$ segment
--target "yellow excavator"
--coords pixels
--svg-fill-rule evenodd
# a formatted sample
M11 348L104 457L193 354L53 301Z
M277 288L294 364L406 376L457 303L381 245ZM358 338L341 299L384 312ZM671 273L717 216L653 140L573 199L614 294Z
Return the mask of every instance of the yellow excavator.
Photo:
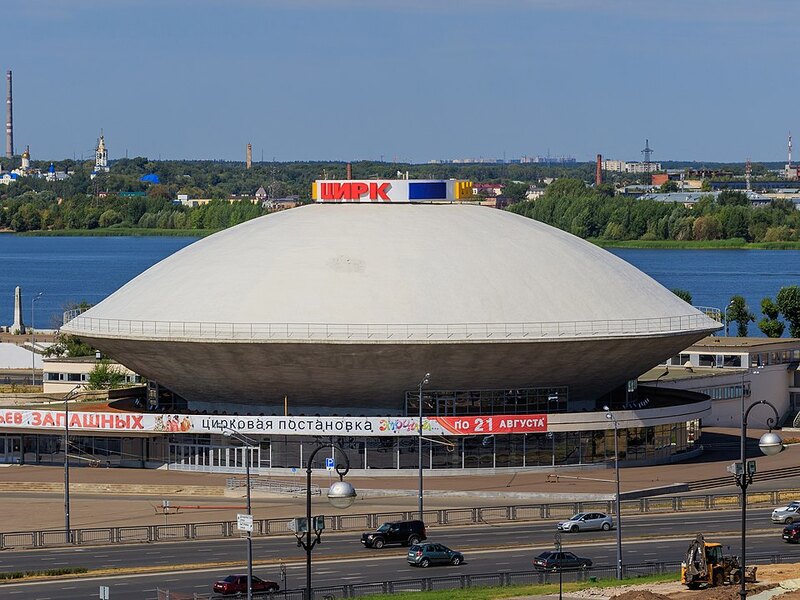
M702 534L697 534L696 538L690 544L687 550L685 559L682 563L681 570L681 583L685 585L690 589L698 589L702 587L714 587L729 584L740 584L743 571L746 582L756 582L756 573L757 567L744 567L740 564L739 557L723 555L721 544L706 542Z

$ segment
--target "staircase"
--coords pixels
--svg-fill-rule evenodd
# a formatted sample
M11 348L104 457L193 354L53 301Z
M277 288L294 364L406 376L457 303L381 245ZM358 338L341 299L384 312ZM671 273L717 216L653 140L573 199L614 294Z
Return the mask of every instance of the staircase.
M754 483L779 479L784 479L790 477L800 477L800 466L795 466L763 471L756 473L753 479ZM710 489L730 486L736 484L734 476L730 474L725 476L690 482L687 483L689 491L705 490Z

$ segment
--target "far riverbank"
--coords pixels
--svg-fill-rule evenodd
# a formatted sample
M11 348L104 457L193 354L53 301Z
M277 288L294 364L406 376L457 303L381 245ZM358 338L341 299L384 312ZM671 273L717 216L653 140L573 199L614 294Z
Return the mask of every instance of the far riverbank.
M221 230L209 229L166 229L144 228L131 228L111 227L109 228L80 229L46 230L37 230L21 232L5 231L1 232L27 237L155 237L188 237L195 238L208 236Z
M586 240L602 248L658 249L713 250L800 250L800 241L765 242L757 243L748 243L742 238L736 238L724 240L709 240L705 241L685 240L609 240L594 238Z
M695 250L718 249L745 250L800 250L800 241L791 241L750 243L742 238L736 238L721 240L707 240L703 241L687 240L612 240L597 238L588 238L589 242L604 248L659 249L678 249ZM0 234L11 234L20 236L47 237L182 237L200 238L208 236L222 230L216 229L167 229L124 227L110 227L108 228L80 229L41 230L18 232L8 230L0 230Z

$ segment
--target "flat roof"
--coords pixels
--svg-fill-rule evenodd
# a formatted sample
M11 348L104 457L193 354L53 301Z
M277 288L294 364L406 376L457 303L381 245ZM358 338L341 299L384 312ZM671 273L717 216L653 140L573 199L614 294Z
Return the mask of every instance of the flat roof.
M729 337L707 336L687 348L684 352L709 350L718 351L722 350L737 351L741 352L755 349L761 351L773 351L791 349L800 349L800 338L777 338L755 337Z
M109 364L120 364L106 356L99 360L93 355L89 356L69 357L52 357L43 359L45 363L96 363L105 362Z
M639 383L645 384L668 381L673 381L713 377L731 376L732 375L740 376L742 372L747 370L742 368L729 368L695 367L688 368L681 366L666 366L662 365L650 369L638 378Z

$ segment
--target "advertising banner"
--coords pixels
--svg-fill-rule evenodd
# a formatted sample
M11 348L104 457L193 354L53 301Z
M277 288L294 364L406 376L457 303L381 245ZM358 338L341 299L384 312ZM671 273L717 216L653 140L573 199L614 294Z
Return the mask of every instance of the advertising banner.
M296 435L397 436L418 436L419 420L414 417L314 417L194 415L178 414L81 412L72 410L69 414L69 428L75 432L134 433L168 434L173 433L223 433L226 429L248 434ZM547 415L533 414L529 415L504 415L453 417L423 417L422 435L474 435L547 432ZM65 423L65 411L0 409L0 430L64 431Z

